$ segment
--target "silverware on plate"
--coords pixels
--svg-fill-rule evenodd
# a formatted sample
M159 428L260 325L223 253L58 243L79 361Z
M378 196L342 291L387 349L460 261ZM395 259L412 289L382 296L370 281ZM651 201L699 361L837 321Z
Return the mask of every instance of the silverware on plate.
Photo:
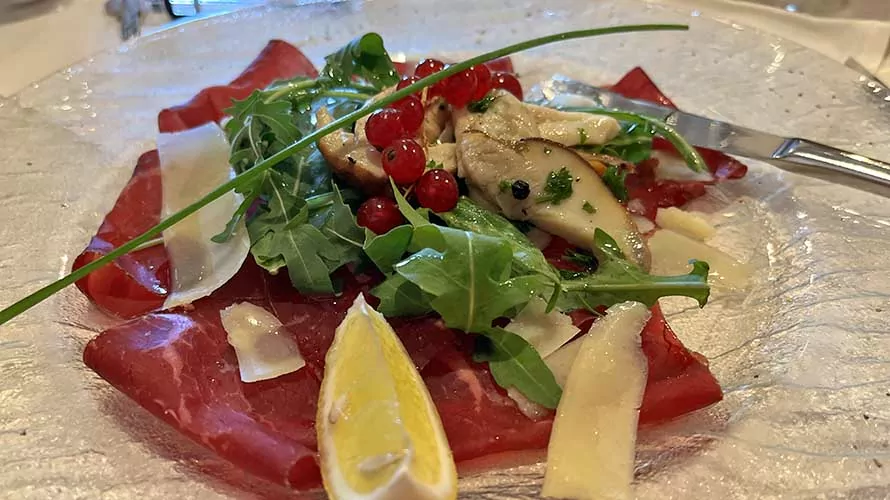
M726 153L774 163L783 167L783 163L815 168L821 170L850 175L890 187L890 164L871 158L800 138L787 138L699 116L647 102L626 98L616 93L558 75L542 83L532 91L532 100L540 103L568 107L585 105L628 111L662 120L675 129L692 145L721 151ZM576 102L573 97L584 98L588 103Z

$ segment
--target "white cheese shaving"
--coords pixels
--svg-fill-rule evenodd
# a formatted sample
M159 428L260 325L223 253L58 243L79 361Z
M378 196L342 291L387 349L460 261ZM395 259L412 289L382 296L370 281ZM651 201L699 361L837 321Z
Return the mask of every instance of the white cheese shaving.
M520 336L530 344L547 363L548 356L556 352L579 333L579 329L574 326L570 317L556 310L546 313L547 304L544 300L537 298L529 302L517 316L507 325L505 329ZM520 411L532 420L537 420L548 413L546 409L524 397L521 393L513 388L508 388L507 393L509 397L515 401Z
M220 312L220 317L229 343L234 348L238 362L241 380L247 383L270 379L294 372L305 366L305 362L299 351L296 343L277 318L265 309L248 302L242 302L231 305Z
M213 243L211 237L222 231L242 200L241 196L230 192L163 232L164 243L170 258L172 283L164 308L187 304L208 295L224 284L239 270L249 251L249 237L242 221L230 240L224 243ZM222 131L214 122L191 130L168 134L160 134L157 141L161 167L162 197L161 217L165 218L188 206L231 178L234 174L229 164L229 147Z
M659 209L656 216L656 223L662 228L671 230L700 241L704 241L713 237L716 233L716 229L699 215L674 207Z
M696 172L690 169L684 160L678 156L659 151L653 151L651 157L658 160L658 165L655 171L655 177L659 180L694 181L708 182L713 180L713 176L708 172Z
M690 258L708 262L710 267L709 281L728 289L737 290L746 286L752 271L749 265L738 261L729 255L711 246L678 233L667 229L659 229L649 238L648 243L651 255L651 274L665 276L683 274L691 271Z
M597 321L583 339L569 373L556 414L548 448L547 465L542 494L546 497L581 499L627 499L632 497L631 483L633 478L635 449L639 411L647 380L647 360L642 350L640 334L650 315L648 309L640 303L623 303L609 308L605 317Z
M638 215L630 214L630 218L636 226L638 231L642 234L646 234L655 229L655 224L648 219L642 216Z
M529 302L513 320L506 325L505 329L525 339L538 353L542 358L546 358L577 335L581 331L574 326L570 317L556 310L546 313L547 304L544 300L537 298Z

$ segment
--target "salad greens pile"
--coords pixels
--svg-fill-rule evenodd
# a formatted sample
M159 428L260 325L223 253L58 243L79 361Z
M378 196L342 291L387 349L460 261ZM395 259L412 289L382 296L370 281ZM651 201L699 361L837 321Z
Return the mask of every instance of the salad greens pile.
M627 260L607 233L595 232L595 255L577 257L599 264L565 275L553 267L517 224L462 197L451 212L436 214L412 207L394 183L392 192L407 223L379 236L359 226L354 215L361 195L335 179L315 143L325 135L353 125L358 119L459 71L501 56L554 41L601 34L662 29L686 29L676 25L647 25L576 31L523 42L464 61L374 102L371 97L398 82L399 77L379 35L372 33L361 36L327 58L318 79L299 78L279 83L233 104L225 130L231 149L230 161L238 176L192 205L115 250L0 312L1 324L115 258L134 249L233 188L245 199L214 241L225 242L244 219L251 240L251 254L258 264L273 273L286 269L294 288L305 294L334 294L339 289L331 274L344 266L375 266L386 278L370 292L380 300L379 311L388 317L437 313L449 327L481 335L475 359L488 362L495 380L504 387L514 387L532 401L554 409L561 391L549 369L531 345L506 327L494 326L497 319L514 317L531 299L544 299L550 310L570 311L581 308L595 311L629 299L651 305L662 296L688 296L704 305L708 298L707 263L696 262L690 274L671 277L652 276ZM654 119L622 112L582 109L614 116L624 123L621 134L604 146L584 146L590 152L613 156L632 163L648 158L655 133L674 142L693 170L704 168L700 156L668 126ZM554 204L567 197L564 175L556 171L548 181L546 193ZM623 170L611 165L603 179L618 197L626 199ZM336 121L318 129L313 116L324 105ZM471 105L471 111L482 112L488 106L484 100Z

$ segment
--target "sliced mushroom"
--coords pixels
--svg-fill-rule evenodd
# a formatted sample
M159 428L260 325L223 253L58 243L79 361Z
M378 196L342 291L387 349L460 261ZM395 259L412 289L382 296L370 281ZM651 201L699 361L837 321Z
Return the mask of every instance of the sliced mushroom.
M583 144L604 144L616 136L620 131L620 124L611 117L586 113L566 112L522 102L508 92L500 90L484 113L474 113L463 110L454 110L456 136L467 130L479 131L495 139L510 142L531 137L545 138L567 146Z
M364 117L355 123L355 133L339 130L320 139L318 143L320 151L336 175L367 194L380 194L390 189L390 185L382 166L381 154L368 141L364 131L368 117ZM427 159L433 161L452 173L457 171L454 144L438 144L439 137L451 131L450 108L440 99L434 99L425 109L424 123L416 139L426 150ZM320 108L316 114L317 127L322 127L332 122L333 118L326 108ZM373 99L376 100L393 93L394 87L383 91Z
M565 167L572 175L574 180L572 196L558 204L536 203L527 209L531 221L541 229L560 236L576 245L587 248L591 247L595 229L601 229L614 238L628 258L645 268L649 265L650 258L648 249L626 209L617 201L612 193L586 161L573 150L547 140L531 138L520 142L520 153L527 162L537 167L541 189L549 172ZM541 192L533 187L532 195ZM589 203L590 207L585 209L585 203Z
M593 249L594 230L599 228L614 238L628 258L645 268L649 262L648 250L624 207L620 205L589 164L574 151L554 142L538 138L523 139L512 144L494 139L480 132L464 132L458 143L458 159L459 173L471 187L471 195L490 205L494 205L509 218L530 221L543 230L562 237L578 247ZM572 191L569 197L557 203L553 202L539 201L551 172L557 172L565 167L572 177ZM524 199L515 199L511 189L502 188L503 181L511 182L522 180L530 185L530 195Z
M343 130L339 130L323 137L318 142L318 147L325 159L331 166L334 173L354 186L369 194L379 194L389 189L389 183L386 175L381 165L381 154L365 140L359 140L359 136ZM332 122L333 118L326 108L320 108L316 114L317 126L322 127Z

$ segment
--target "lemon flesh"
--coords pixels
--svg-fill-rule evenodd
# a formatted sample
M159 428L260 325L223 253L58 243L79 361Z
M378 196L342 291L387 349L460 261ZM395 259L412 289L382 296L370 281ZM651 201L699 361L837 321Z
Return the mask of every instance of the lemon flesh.
M441 422L424 383L403 346L386 320L359 296L336 331L333 343L327 354L316 423L322 474L326 491L332 499L402 499L435 500L456 498L457 490L456 470Z

